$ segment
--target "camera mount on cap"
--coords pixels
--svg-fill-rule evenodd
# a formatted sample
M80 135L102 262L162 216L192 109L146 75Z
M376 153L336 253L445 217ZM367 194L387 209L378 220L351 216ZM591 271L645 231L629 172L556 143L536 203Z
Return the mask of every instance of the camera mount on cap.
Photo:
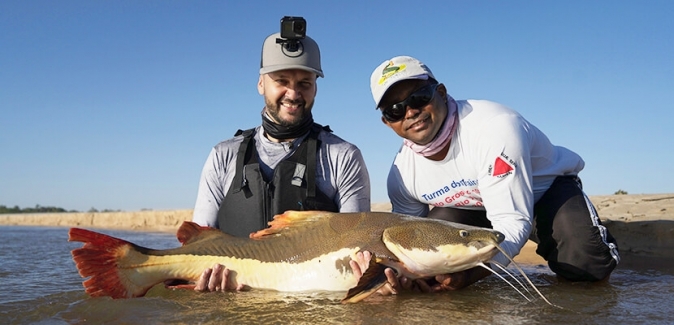
M281 20L281 30L280 34L281 38L276 39L276 44L281 44L286 51L291 52L297 52L302 45L300 40L306 38L306 20L302 17L284 16ZM301 53L297 54L301 56Z

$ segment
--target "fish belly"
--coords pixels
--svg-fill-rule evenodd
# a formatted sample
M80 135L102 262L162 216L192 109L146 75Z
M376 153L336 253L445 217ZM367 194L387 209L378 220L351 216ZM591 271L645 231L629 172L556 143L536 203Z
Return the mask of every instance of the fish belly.
M268 289L289 292L322 290L329 291L346 291L358 283L349 265L349 260L359 249L342 249L327 253L307 261L299 262L294 261L270 262L262 262L258 260L249 259L223 258L223 264L236 272L235 282L245 284L254 288Z
M321 290L326 291L345 291L358 284L349 265L349 260L359 249L344 248L339 250L327 253L310 260L300 262L292 261L263 262L261 260L223 256L195 255L186 254L161 256L150 256L144 255L144 260L139 263L134 263L135 258L128 259L126 265L119 265L120 272L127 274L123 277L133 283L159 283L169 279L182 279L190 281L197 281L205 269L210 268L217 263L221 264L230 270L230 284L235 285L244 284L253 288L292 292Z

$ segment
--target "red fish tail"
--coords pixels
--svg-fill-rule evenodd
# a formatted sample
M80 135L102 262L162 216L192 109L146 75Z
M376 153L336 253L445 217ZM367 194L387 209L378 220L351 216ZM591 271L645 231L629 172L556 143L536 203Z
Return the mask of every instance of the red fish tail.
M86 291L92 297L109 296L116 299L142 296L153 286L150 284L146 287L134 286L128 281L122 281L120 277L119 262L125 258L130 250L135 250L135 245L129 242L103 234L79 228L71 228L69 232L69 241L78 241L84 243L83 247L71 251L72 255L79 273L84 278L91 277L82 283Z

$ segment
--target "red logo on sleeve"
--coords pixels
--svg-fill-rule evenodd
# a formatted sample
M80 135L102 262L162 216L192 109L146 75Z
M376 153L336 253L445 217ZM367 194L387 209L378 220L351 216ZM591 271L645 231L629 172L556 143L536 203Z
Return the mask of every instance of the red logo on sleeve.
M494 164L493 171L493 176L497 177L502 176L500 177L505 176L509 174L513 171L514 168L506 161L501 157L497 157Z

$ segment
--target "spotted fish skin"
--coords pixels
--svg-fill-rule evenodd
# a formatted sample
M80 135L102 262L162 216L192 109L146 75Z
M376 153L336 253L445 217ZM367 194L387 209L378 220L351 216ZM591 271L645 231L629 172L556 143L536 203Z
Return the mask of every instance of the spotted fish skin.
M385 212L339 213L312 211L289 211L275 217L269 227L252 234L247 238L234 237L215 229L201 226L186 220L176 234L183 246L165 250L156 250L139 246L123 240L84 229L71 228L68 240L83 242L83 247L72 250L72 255L81 276L87 278L83 283L87 293L96 297L129 298L142 296L154 285L175 280L196 282L204 270L218 263L229 268L231 285L244 284L253 288L291 292L296 291L342 291L362 287L377 287L384 283L367 284L359 283L348 263L359 252L370 251L374 260L360 281L381 281L384 267L393 267L399 274L414 278L420 278L464 270L486 262L498 252L495 247L503 240L503 235L495 230L472 227L440 220L414 217Z

